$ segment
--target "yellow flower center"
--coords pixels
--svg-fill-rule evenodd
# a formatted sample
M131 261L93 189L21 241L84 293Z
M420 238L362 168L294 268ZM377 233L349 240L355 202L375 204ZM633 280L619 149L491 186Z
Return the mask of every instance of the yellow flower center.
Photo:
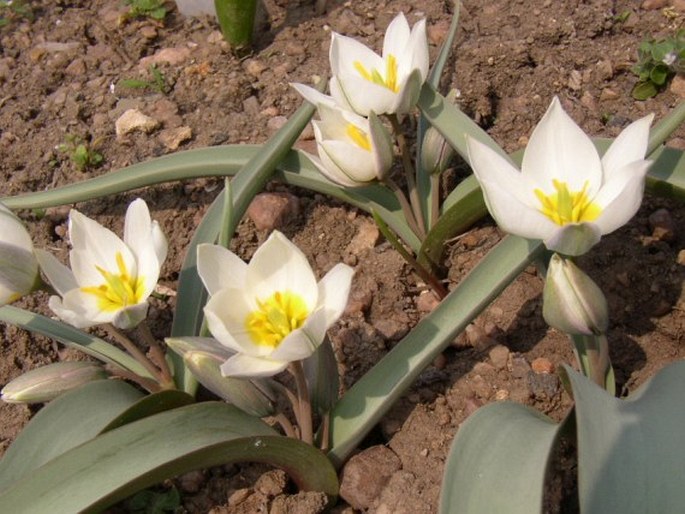
M375 68L370 71L359 61L354 61L353 65L359 74L365 79L378 85L385 87L395 93L399 90L397 82L397 74L398 68L397 61L393 54L389 54L385 60L386 68L384 76Z
M283 292L276 292L264 301L257 300L258 309L248 314L245 320L245 326L250 337L256 345L270 346L274 350L288 334L302 326L309 314L305 301L298 295L288 291Z
M119 273L112 273L96 265L96 268L103 277L105 281L102 285L94 286L80 287L82 292L93 294L97 297L99 308L103 311L115 311L125 307L138 304L143 300L144 288L144 277L139 277L135 278L130 275L123 258L121 252L116 252L116 261Z
M556 192L548 195L538 188L533 191L543 207L539 210L555 223L561 226L572 223L590 222L598 218L601 213L601 207L591 201L587 192L589 184L586 180L581 191L574 192L569 191L567 184L554 179L552 182Z
M354 125L348 122L346 129L346 133L355 144L359 147L367 151L371 151L371 143L368 134L361 129Z

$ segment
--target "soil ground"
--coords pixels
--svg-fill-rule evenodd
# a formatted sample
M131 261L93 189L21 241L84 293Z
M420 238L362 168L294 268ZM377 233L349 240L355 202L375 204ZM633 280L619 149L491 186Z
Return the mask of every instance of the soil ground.
M379 50L386 25L401 10L412 23L423 17L428 20L431 55L434 59L451 18L451 3L437 0L329 1L327 12L316 16L311 0L268 0L253 54L241 59L232 54L211 19L184 19L172 7L163 24L147 19L118 22L125 9L115 0L32 2L33 20L18 18L0 30L0 194L7 195L47 189L100 175L136 162L182 150L214 145L264 142L302 102L288 84L327 75L330 30L352 36ZM510 152L522 147L554 95L558 95L567 111L590 135L613 137L631 121L653 111L659 121L680 101L684 90L679 79L651 100L637 102L629 94L637 78L629 71L641 40L674 34L683 22L682 2L609 0L497 0L487 3L465 0L462 7L455 48L441 84L443 92L457 87L459 106ZM541 277L530 267L448 349L395 406L366 444L388 446L393 464L386 480L364 500L348 495L335 512L371 512L436 512L444 461L455 432L468 415L485 403L507 399L531 405L559 421L572 403L550 368L575 361L566 336L546 327L541 315ZM611 314L610 347L620 395L628 395L665 365L684 356L684 209L679 203L648 195L638 215L626 226L605 239L579 262L607 294ZM432 307L428 292L388 244L376 236L368 215L320 195L272 182L267 190L293 194L300 210L279 228L302 248L320 276L341 260L356 267L351 308L331 332L346 388L357 380ZM323 500L317 495L294 495L281 473L254 466L231 466L190 474L177 481L186 512L320 512ZM174 290L187 242L221 185L218 179L200 179L156 187L79 204L77 209L120 232L125 206L135 197L143 197L170 238L170 253L160 283ZM45 339L8 326L2 326L0 385L33 368L64 358L79 358ZM444 261L450 289L503 237L488 217L449 244ZM48 248L65 260L68 248L65 232L69 206L48 209L46 213L21 212L38 246ZM573 512L573 461L568 461L550 488L548 512ZM105 157L101 166L79 171L60 146L75 136L91 144ZM37 408L1 404L0 443L6 448ZM115 136L114 122L129 108L136 108L160 123L152 132ZM233 248L246 260L268 234L247 218L240 226ZM154 300L151 310L155 333L161 338L168 334L174 302ZM124 87L123 79L148 79L151 61L161 70L169 91ZM375 450L362 453L370 477L387 463L388 453ZM45 296L37 294L20 305L48 315ZM444 177L445 188L453 187L461 174L453 170ZM297 145L313 151L311 130ZM685 149L682 129L669 144Z

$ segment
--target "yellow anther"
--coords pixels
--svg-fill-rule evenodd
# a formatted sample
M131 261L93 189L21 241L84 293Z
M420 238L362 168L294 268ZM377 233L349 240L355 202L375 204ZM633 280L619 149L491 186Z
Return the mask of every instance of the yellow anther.
M371 142L368 134L356 126L352 124L348 124L346 128L346 133L355 144L361 148L367 151L371 151Z
M394 55L391 54L386 57L385 64L385 77L375 68L370 71L359 61L354 61L353 66L362 77L366 80L386 88L396 93L398 92L397 75L398 68L397 61Z
M121 252L117 252L116 259L118 274L110 272L98 266L95 267L104 279L104 283L100 285L81 287L81 291L87 293L95 295L97 298L99 308L104 311L115 311L125 307L138 304L142 301L144 292L144 277L132 277L127 268Z
M540 211L555 223L561 226L572 223L590 222L598 218L601 213L601 208L590 200L587 191L590 184L586 181L581 191L573 192L569 191L567 184L554 179L552 182L556 192L548 195L544 193L541 189L535 189L534 192L541 204Z
M306 304L300 296L287 290L286 292L276 292L264 301L257 301L258 309L248 314L245 320L245 326L248 333L253 342L258 345L268 346L275 349L289 333L301 327L309 314Z

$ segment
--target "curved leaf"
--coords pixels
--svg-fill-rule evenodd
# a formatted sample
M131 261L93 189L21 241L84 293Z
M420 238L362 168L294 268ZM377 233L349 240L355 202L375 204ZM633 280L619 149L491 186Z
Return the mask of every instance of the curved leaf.
M143 397L143 393L124 382L116 380L100 380L60 396L45 406L19 434L0 462L0 491L59 455L93 438L110 423ZM12 510L0 509L4 513Z
M66 324L26 310L9 305L0 307L0 321L13 324L26 330L46 336L56 340L67 346L75 348L104 362L126 369L137 375L148 378L153 378L150 374L141 364L128 354L103 340Z
M479 409L463 423L456 435L446 462L440 501L440 514L480 514L485 513L500 514L530 514L542 512L545 478L549 461L562 427L532 408L511 402L489 404Z
M685 483L682 470L685 458L685 402L682 392L685 388L685 362L680 361L672 364L662 370L627 400L617 399L566 365L566 373L572 385L575 402L578 435L579 485L580 507L584 514L602 514L611 512L640 513L680 512L685 504Z
M338 484L335 470L320 451L302 442L277 435L275 431L263 422L223 403L208 402L180 408L143 419L106 433L54 459L34 472L30 480L19 482L0 495L1 511L15 514L43 512L70 514L76 512L96 512L144 488L166 479L191 470L235 462L262 462L283 468L291 476L301 489L322 491L332 497L337 495Z
M194 398L188 394L178 390L167 390L156 393L147 395L132 405L102 428L100 434L144 418L150 416L177 408L195 403Z

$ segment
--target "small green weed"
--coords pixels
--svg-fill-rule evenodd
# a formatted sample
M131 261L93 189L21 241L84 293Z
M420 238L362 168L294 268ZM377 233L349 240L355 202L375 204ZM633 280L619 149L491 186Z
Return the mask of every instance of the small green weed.
M161 22L166 17L167 11L164 0L125 0L126 5L128 5L129 9L127 16L131 18L144 17L148 17Z
M69 133L65 138L65 143L60 144L57 148L57 150L68 155L70 159L79 171L84 171L89 168L95 168L102 164L104 158L102 154L95 149L99 146L99 139L91 142L84 141L81 137Z
M149 68L151 80L137 79L124 79L119 82L120 86L128 88L143 89L150 89L163 94L169 94L171 87L163 73L159 70L157 66L153 64Z
M642 42L638 50L638 61L632 68L633 73L639 76L639 80L632 92L632 96L638 100L644 100L655 96L677 72L685 71L685 30L681 29L673 36L661 39L652 39Z
M26 0L0 0L0 28L9 25L13 21L19 19L26 19L33 22L34 16L32 8Z

